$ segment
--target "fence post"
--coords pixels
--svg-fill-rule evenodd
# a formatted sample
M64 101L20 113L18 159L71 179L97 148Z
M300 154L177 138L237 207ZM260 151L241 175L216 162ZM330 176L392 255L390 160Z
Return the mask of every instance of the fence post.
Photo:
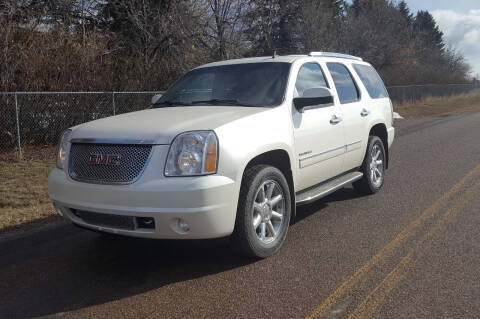
M116 113L115 98L115 92L112 92L112 100L113 114L115 117Z
M19 157L21 160L23 156L22 155L21 143L20 134L20 129L19 116L18 103L17 92L14 93L15 105L16 120L17 138L17 143L19 155Z

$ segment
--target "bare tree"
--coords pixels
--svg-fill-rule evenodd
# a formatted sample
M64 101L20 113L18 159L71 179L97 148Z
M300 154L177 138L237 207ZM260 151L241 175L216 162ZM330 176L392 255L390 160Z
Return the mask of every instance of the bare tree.
M85 48L87 39L87 33L89 25L93 25L97 24L97 10L102 2L98 0L78 0L74 2L73 9L74 14L80 19L81 33L82 44Z
M330 0L304 0L301 6L299 28L298 32L305 52L312 51L340 51L344 50L342 41L343 37L343 8L341 3Z
M248 56L271 55L274 49L287 47L304 53L313 50L339 51L359 55L373 64L382 74L388 84L464 82L470 73L462 55L443 45L443 38L432 16L424 12L416 16L411 14L405 1L397 3L387 0L354 0L347 6L343 0L81 0L0 0L0 90L151 90L164 89L178 77L195 66L214 60Z
M237 57L241 55L242 47L242 19L248 7L248 0L204 0L199 2L202 4L200 8L204 11L203 23L205 34L205 45L209 48L212 53L212 57L216 59L227 59L233 57Z

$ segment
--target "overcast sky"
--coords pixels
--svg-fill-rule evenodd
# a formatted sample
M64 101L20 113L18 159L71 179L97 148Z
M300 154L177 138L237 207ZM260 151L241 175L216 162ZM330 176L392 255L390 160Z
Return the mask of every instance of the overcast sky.
M473 71L473 75L480 77L480 0L405 0L414 14L419 10L428 10L435 18L441 30L444 34L444 40L450 47L454 48L463 54L468 62L471 66Z

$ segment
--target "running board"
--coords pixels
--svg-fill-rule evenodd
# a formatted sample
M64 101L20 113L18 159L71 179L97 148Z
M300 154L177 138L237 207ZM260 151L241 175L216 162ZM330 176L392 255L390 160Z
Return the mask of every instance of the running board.
M356 181L362 178L363 173L356 171L337 177L325 183L323 183L300 192L296 194L296 205L304 205L312 202L328 195L343 187L348 184Z

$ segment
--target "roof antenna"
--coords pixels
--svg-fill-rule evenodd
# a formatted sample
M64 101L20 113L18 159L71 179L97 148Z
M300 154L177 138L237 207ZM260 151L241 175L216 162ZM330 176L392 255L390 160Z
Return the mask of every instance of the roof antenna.
M273 52L272 59L275 59L277 55L277 51L275 49Z

